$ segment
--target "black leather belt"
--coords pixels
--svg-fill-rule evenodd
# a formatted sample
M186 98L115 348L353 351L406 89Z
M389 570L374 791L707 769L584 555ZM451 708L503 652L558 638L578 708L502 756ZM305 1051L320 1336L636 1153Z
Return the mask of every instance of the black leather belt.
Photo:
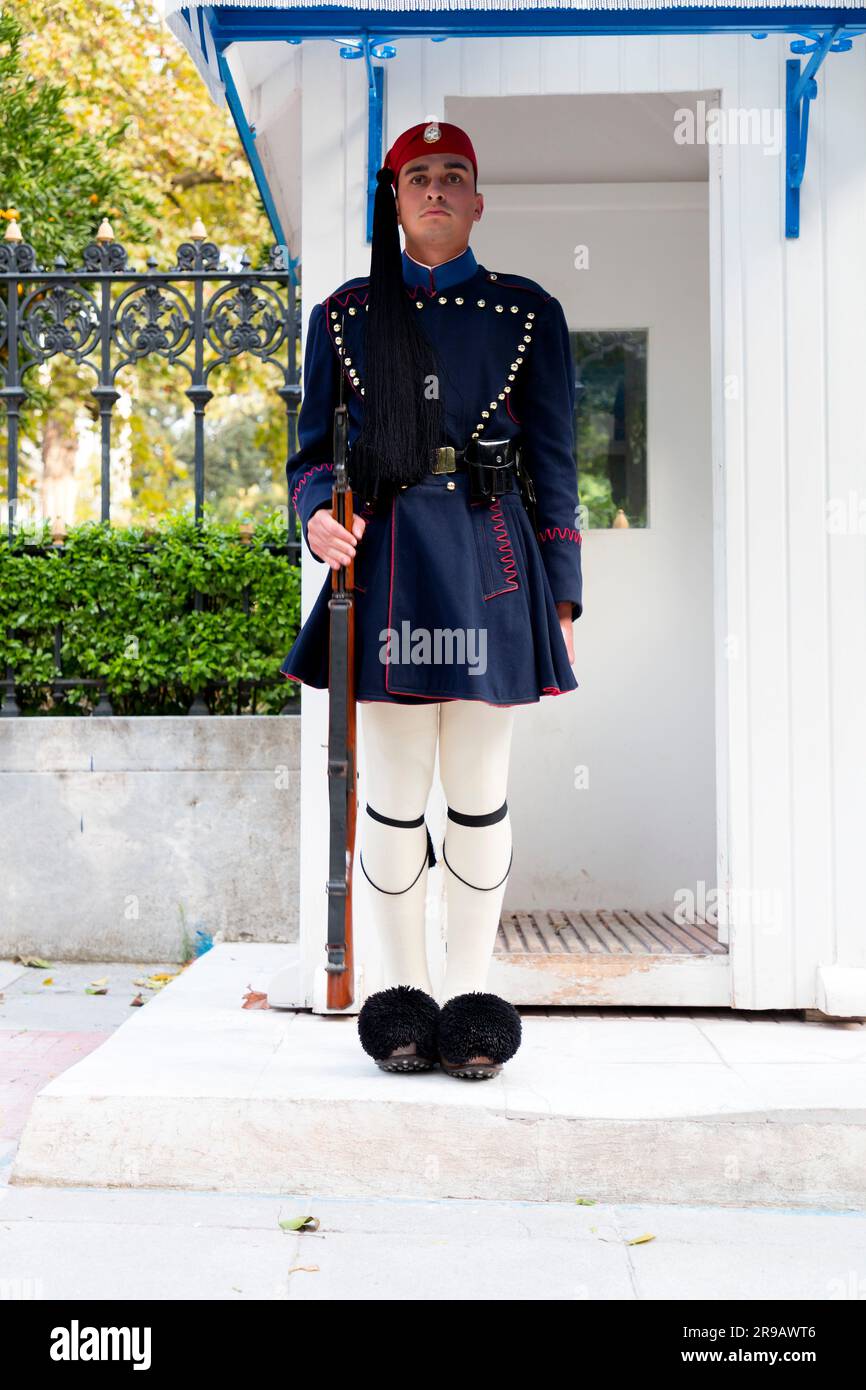
M470 497L473 502L484 502L513 491L520 492L525 505L534 505L535 499L528 476L520 469L520 439L511 438L506 440L473 440L467 447L441 446L429 472L435 474L469 473L470 479ZM411 484L402 484L401 489L407 489ZM371 506L375 504L375 498L367 502Z
M470 499L475 503L490 501L508 492L520 492L525 505L529 505L529 498L526 494L526 478L520 467L520 438L503 439L472 439L465 448L441 446L430 472L434 474L468 472L470 481Z

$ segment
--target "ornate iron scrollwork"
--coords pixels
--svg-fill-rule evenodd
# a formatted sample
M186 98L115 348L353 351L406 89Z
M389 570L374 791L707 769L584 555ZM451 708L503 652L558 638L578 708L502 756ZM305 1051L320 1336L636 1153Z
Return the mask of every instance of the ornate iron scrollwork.
M143 272L129 268L126 248L115 242L106 221L84 250L81 265L71 271L61 255L50 270L39 265L33 246L11 237L0 243L0 399L7 416L8 536L13 539L18 508L19 415L28 395L26 377L33 368L61 355L91 370L96 380L91 393L98 406L101 436L101 520L110 521L111 437L113 412L120 395L115 382L121 369L154 354L186 370L185 393L192 403L194 422L194 495L196 523L203 519L205 484L205 414L213 393L208 383L214 370L245 353L277 367L278 380L273 389L286 410L288 455L295 449L295 420L300 400L297 345L300 334L300 312L295 293L295 265L283 245L272 246L266 264L256 270L245 254L237 271L222 265L218 247L196 233L178 247L174 267L161 272L152 256ZM111 713L103 678L63 680L59 674L61 635L56 633L57 690L72 684L96 686L101 694L93 714ZM7 667L0 716L18 714L14 673ZM300 543L290 533L285 552L297 561ZM190 712L206 712L201 691L197 693Z
M218 245L199 237L179 244L172 269L160 271L151 257L144 272L130 269L126 249L111 238L110 229L85 246L80 267L70 270L61 256L50 270L39 266L33 246L14 239L0 243L0 397L10 421L7 445L9 535L13 533L18 471L18 415L27 396L26 375L32 368L61 355L92 370L97 381L91 392L99 404L102 438L101 519L110 520L110 452L113 409L119 396L115 383L121 369L153 354L187 369L186 390L196 417L194 485L195 518L203 516L205 467L203 417L213 394L208 384L214 370L245 353L277 366L281 379L275 390L287 410L289 454L294 448L294 423L300 399L296 347L300 329L293 274L285 245L272 246L265 266L254 268L245 253L238 269L228 269L221 261Z

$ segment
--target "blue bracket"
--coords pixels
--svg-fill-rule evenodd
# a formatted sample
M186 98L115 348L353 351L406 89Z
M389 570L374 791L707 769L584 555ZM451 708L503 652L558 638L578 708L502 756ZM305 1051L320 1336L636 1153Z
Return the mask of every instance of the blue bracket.
M331 41L339 44L340 57L347 60L364 59L367 71L368 91L367 209L366 214L366 242L371 244L376 188L376 175L381 165L383 154L385 71L382 67L373 68L372 59L386 60L396 56L395 38L383 36L371 41L368 31L363 29L360 38L338 38L328 34ZM302 44L302 36L283 37L285 42L295 45ZM433 43L447 42L448 35L428 36Z
M331 39L340 45L340 57L347 60L363 58L366 66L368 85L367 213L366 218L366 240L368 244L372 241L374 206L377 185L376 175L382 163L383 149L385 70L381 67L373 67L372 59L385 60L395 57L397 50L391 37L384 36L373 41L365 29L359 39ZM445 42L449 36L431 36L431 42ZM287 42L298 43L303 42L300 38L290 38Z
M365 31L360 40L336 40L341 43L340 56L349 60L363 57L366 66L368 87L367 201L366 216L366 241L370 244L372 237L374 203L377 185L376 178L383 156L383 140L385 71L381 66L373 67L372 58L387 59L396 56L396 48L384 38L371 44L369 34Z
M785 232L786 238L799 238L800 190L805 172L810 105L817 95L818 89L815 74L829 51L839 52L849 50L853 44L849 38L837 38L841 26L835 26L825 34L791 42L791 51L800 54L812 53L805 71L801 74L799 57L786 61L786 189Z
M852 39L846 35L862 34L866 30L837 25L824 32L807 26L798 31L805 36L791 42L791 51L796 54L812 54L806 69L801 74L799 57L786 61L786 155L785 234L788 239L799 238L800 190L805 173L810 105L819 93L815 75L829 52L846 52L852 47ZM766 38L766 32L752 33L758 39Z
M371 50L369 36L365 34L363 40L363 49L368 81L368 126L366 239L369 244L372 240L374 203L377 186L376 175L380 167L383 156L382 144L383 140L385 71L381 65L374 68L371 61ZM376 45L377 55L385 58L393 56L397 51L388 45ZM349 56L341 50L342 56Z
M368 136L366 241L371 244L372 238L374 204L377 186L376 175L383 158L383 135L385 71L382 66L373 68L368 59Z

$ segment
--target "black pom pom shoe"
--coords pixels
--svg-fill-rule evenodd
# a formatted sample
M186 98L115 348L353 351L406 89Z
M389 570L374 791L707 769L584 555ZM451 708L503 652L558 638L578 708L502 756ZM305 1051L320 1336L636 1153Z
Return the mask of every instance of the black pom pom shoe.
M437 1062L437 1027L440 1010L436 1001L422 989L410 986L398 985L369 995L358 1015L358 1032L361 1045L383 1070L395 1072L429 1071Z
M446 1002L440 1013L437 1040L440 1065L446 1074L465 1079L488 1079L497 1075L503 1066L518 1050L523 1035L520 1015L511 1003L492 993L471 992L455 996Z

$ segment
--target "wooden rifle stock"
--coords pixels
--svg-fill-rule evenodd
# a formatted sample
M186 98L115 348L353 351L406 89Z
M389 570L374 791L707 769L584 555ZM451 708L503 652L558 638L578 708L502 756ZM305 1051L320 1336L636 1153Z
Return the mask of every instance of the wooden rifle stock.
M344 1009L354 1002L354 976L352 910L352 871L356 823L356 748L354 561L332 570L332 592L330 597L328 766L330 821L329 875L328 881L327 1008ZM332 516L348 530L352 532L353 515L352 494L347 475L348 408L342 402L334 411Z

